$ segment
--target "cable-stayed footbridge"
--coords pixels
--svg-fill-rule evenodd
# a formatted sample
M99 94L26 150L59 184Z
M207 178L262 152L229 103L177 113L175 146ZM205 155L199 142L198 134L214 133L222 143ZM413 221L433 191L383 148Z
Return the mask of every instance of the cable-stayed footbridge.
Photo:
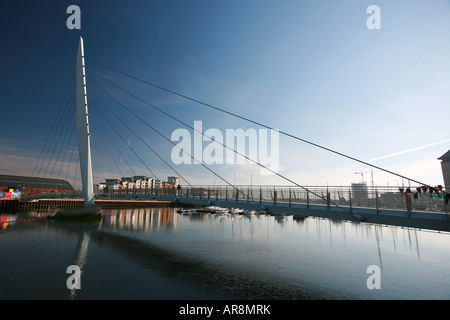
M97 173L97 180L119 180L115 186L101 192L103 197L111 199L123 198L163 200L186 205L237 207L280 214L308 215L380 223L393 223L410 221L412 226L418 226L416 221L427 221L432 225L441 225L440 229L448 229L448 191L424 183L302 138L288 132L167 88L89 58L84 55L83 39L80 38L76 72L71 80L44 147L33 171L33 176L48 176L73 180L74 185L81 183L80 192L86 207L95 205L94 194L94 177ZM220 117L230 117L243 121L256 128L269 130L294 141L314 147L397 177L414 184L402 190L395 188L365 188L361 190L347 187L307 187L281 173L242 148L226 143L213 131L203 131L179 115L190 112L170 112L171 109L150 101L147 92L150 88L200 106ZM202 154L192 150L186 141L175 142L170 135L174 123L183 128L184 132L191 132L203 141L209 141L214 151L220 150L249 164L253 164L284 181L283 186L271 186L243 185L226 177L216 169L217 165L202 158ZM193 182L199 169L217 178L220 184L210 186L198 185ZM124 183L122 177L136 177L145 176L145 187ZM162 182L161 173L179 178L180 190L176 185ZM174 154L190 165L180 166L169 156ZM91 157L91 147L96 163L95 171ZM96 67L90 69L85 63Z

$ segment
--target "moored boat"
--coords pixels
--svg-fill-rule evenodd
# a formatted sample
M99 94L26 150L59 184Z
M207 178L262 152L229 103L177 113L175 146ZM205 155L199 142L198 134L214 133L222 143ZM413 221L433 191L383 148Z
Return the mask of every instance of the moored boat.
M228 213L228 209L216 206L209 206L204 208L204 209L210 213L219 214L226 214Z
M237 215L243 214L244 210L245 209L235 208L231 208L230 213L233 214L239 214Z
M197 209L189 208L191 209L178 208L176 212L178 213L185 214L197 213L198 211Z

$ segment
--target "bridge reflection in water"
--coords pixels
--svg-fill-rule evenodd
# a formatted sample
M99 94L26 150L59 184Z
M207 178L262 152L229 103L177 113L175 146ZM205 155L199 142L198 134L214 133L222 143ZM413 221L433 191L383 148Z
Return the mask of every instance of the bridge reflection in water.
M69 221L35 220L43 215L37 212L18 213L15 222L0 230L0 268L7 271L8 276L0 278L0 299L324 299L450 299L450 258L447 253L450 248L450 234L441 232L309 217L260 215L254 216L227 215L221 216L203 213L184 215L176 213L174 208L155 208L119 210L105 210L102 221L95 223ZM367 275L366 270L371 264L381 267L382 290L369 290L366 285ZM68 290L66 286L67 275L66 270L69 265L79 265L82 269L80 290Z

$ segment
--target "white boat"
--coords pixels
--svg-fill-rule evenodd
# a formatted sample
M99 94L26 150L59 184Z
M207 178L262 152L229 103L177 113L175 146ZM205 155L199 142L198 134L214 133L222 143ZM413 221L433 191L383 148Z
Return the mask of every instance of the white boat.
M245 215L255 215L256 213L256 211L254 210L244 210L243 213Z
M228 213L228 209L216 206L209 206L205 208L205 210L211 213L218 214L226 214Z
M194 213L198 212L197 209L187 209L179 208L177 211L177 213L186 214Z
M231 208L230 213L233 214L239 214L237 215L244 214L242 213L246 210L237 208Z

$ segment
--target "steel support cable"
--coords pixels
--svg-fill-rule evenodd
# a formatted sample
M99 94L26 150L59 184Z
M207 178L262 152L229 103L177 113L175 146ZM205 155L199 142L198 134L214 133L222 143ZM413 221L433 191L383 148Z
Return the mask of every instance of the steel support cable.
M120 167L115 160L109 149L105 143L104 140L100 134L100 132L96 129L97 135L96 135L100 140L108 153L110 157L110 158L114 163L118 169L121 175L122 178L124 175ZM93 126L92 128L94 128ZM98 127L94 127L96 128Z
M125 126L149 149L162 161L171 169L178 175L191 187L193 186L176 170L166 161L150 146L132 129L121 119L117 115L117 114L108 107L103 101L103 100L96 96L97 99ZM110 95L99 86L93 81L92 83L115 101L124 108L127 109L126 107L117 100ZM154 177L158 180L159 180L156 176ZM153 172L149 169L152 173L153 175Z
M34 174L41 159L43 153L46 148L48 141L55 126L56 122L59 118L59 114L63 108L64 105L68 94L71 88L73 91L73 87L72 85L75 78L75 74L74 74L69 85L69 86L66 91L65 95L61 104L56 115L49 134L47 137L42 150L39 157L33 170L32 176L34 176Z
M72 144L72 149L68 165L66 173L65 180L69 179L68 178L68 177L72 163L72 158L73 156L76 152L76 146L77 142L76 135L74 135L75 138Z
M108 134L107 136L109 140L115 148L118 153L128 166L130 170L131 172L132 170L133 175L136 175L136 173L129 163L120 151L119 149L109 136ZM115 128L115 127L110 124L109 121L107 121L108 123L118 135L122 140L128 147L128 144L125 140ZM99 121L98 123L103 130L104 130ZM93 108L94 110L97 108ZM130 149L133 151L131 148Z
M75 190L75 185L77 180L78 168L81 166L77 165L75 167L74 177L73 175L73 186Z
M135 117L157 133L166 140L168 141L176 147L184 152L195 161L201 165L216 176L218 177L233 188L239 193L239 192L243 194L244 196L248 196L242 191L241 191L222 177L199 161L187 152L179 147L178 145L174 144L171 140L166 137L159 131L145 121L141 118L135 113L121 103L104 90L103 88L99 87L102 91L103 91L120 105L135 116ZM147 104L149 104L148 103L138 97L134 97L142 101ZM193 187L191 185L186 181L189 185L189 186ZM133 94L130 95L134 96ZM169 114L166 115L170 116Z
M53 151L52 152L46 168L44 172L44 177L47 173L48 168L49 169L50 164L52 161L56 150L60 140L62 132L66 126L67 120L70 113L70 108L73 104L75 100L75 96L69 98L73 100L72 101L71 104L68 104L65 111L67 112L63 115L62 115L64 119L64 122L62 126L61 131L57 136L57 138L56 142L53 147ZM59 124L58 127L59 129Z
M101 115L116 132L122 139L124 142L136 156L142 163L150 172L154 177L155 179L159 180L152 170L148 167L142 159L121 136L114 127L107 119L104 115L100 110L101 109L97 109L97 110ZM95 99L96 98L103 104L106 106L100 98L93 92L90 93L94 95ZM119 117L118 119L121 121L122 121Z
M93 149L93 154L100 154L102 159L103 159L103 164L104 164L111 175L111 178L114 178L114 176L111 169L106 160L103 150L101 152L100 150L96 148L93 137L100 137L100 135L97 135L97 131L93 129L97 127L95 126L90 125L90 129L91 135L90 134L91 140L89 141L91 141ZM101 142L104 142L102 141L104 140L100 139ZM102 178L106 180L104 177ZM92 123L92 118L91 121ZM107 150L106 146L105 147Z
M155 177L156 179L156 177L152 171L151 170L145 163L141 158L129 144L122 136L117 130L109 121L98 108L93 108L96 109L107 122L111 127L117 134L122 140L125 144L134 154ZM137 175L135 171L130 167L134 175ZM99 99L93 92L92 94L98 99Z
M178 175L191 187L193 186L176 170L166 161L150 146L132 129L128 125L128 124L121 119L120 118L117 114L108 107L102 99L97 96L95 97L125 126L148 148L163 162ZM115 101L123 107L127 108L124 106L118 101L113 98ZM93 84L102 90L103 90L102 88L98 86L95 82L92 82ZM154 175L157 180L159 180L153 172L147 167L152 174ZM105 92L106 91L103 91L107 94L109 94ZM110 95L109 96L112 98Z
M56 157L54 166L52 170L52 175L50 176L53 176L55 169L56 166L62 150L64 149L66 152L64 152L63 158L61 161L60 168L59 172L60 172L66 155L68 146L69 142L68 141L66 146L65 147L68 132L71 130L71 132L69 136L72 135L75 130L76 125L75 114L75 109L74 107L72 114L72 121L70 121L69 125L67 128L66 132L65 132L63 140L61 144L61 148L59 149L57 157ZM57 176L59 179L59 174Z
M103 151L104 150L98 151L99 149L96 150L100 153L100 154L103 160L103 162L107 168L110 174L111 179L114 179L115 177L115 176L109 165L107 161L107 159ZM97 133L96 135L95 133L95 137L98 137Z
M70 164L72 157L73 143L74 145L75 136L74 132L75 130L75 126L73 130L69 139L67 149L63 159L63 161L61 164L60 170L58 175L58 179L62 172L62 170L64 166L64 162L66 159L66 155L69 154L70 154L70 158L67 163L68 163L67 166L70 166Z
M133 171L131 168L131 167L124 156L122 154L119 149L111 138L107 133L105 133L109 141L113 146L118 154L120 155L121 159L125 161L129 167L131 171ZM119 170L123 177L125 176L119 166L114 159L114 157L112 157L113 160L116 164L119 169ZM98 124L104 133L105 132L104 127L103 127L100 122ZM95 108L94 109L95 111Z
M308 192L340 209L352 215L354 215L351 212L335 203L303 186L263 165L256 161L224 144L217 141L211 137L206 135L184 122L178 119L164 111L158 108L146 101L138 97L132 93L127 90L122 88L116 84L105 78L101 75L94 71L96 74L106 81L137 99L162 113L176 121L191 129L216 142L228 149L252 162L265 169L284 179L298 187ZM145 124L154 130L164 138L170 142L200 164L224 181L231 186L236 190L241 193L245 196L247 196L244 192L240 190L210 169L203 164L173 142L151 126L132 111L126 107L122 105L125 108L137 118ZM115 98L110 95L111 98L117 101Z
M105 158L103 152L100 152L100 150L96 148L95 139L92 138L93 135L91 135L91 141L90 139L94 153L93 151L93 154L100 154L103 160L103 162L106 166L108 170L111 175L111 177L115 177L114 176L110 168L107 163ZM106 181L106 179L103 175L102 178L102 179Z
M74 126L73 124L72 130L70 134L68 142L67 141L66 151L63 156L63 160L62 158L61 163L59 171L57 177L59 179L62 169L65 159L69 149L70 143L71 145L72 138L73 138L76 126L74 120L73 122ZM65 138L64 139L65 141Z
M101 63L87 57L87 59L103 67L121 74L154 87L186 99L221 112L246 121L271 130L277 130L264 124L239 115L234 113L212 105L190 97L176 92L131 75ZM280 134L284 135L297 140L338 155L363 164L385 172L402 178L416 183L423 186L432 187L429 185L424 183L380 167L367 162L331 149L296 136L281 130L278 130Z
M66 100L70 90L74 91L73 83L75 78L75 74L74 74L68 88L67 89L65 95L56 115L49 134L46 139L46 141L33 171L32 175L34 178L34 174L37 168L48 142L49 142L50 137L51 135L52 137L52 142L54 138L54 135L52 136L52 133L56 123L58 120L61 121L61 119L59 115L63 108L66 104ZM47 151L44 158L40 168L37 175L38 177L39 175L46 158L51 145L51 144L52 143L48 144ZM58 121L58 125L59 127L59 123Z
M49 171L50 177L53 177L61 152L64 147L65 139L66 141L67 134L72 126L73 125L75 124L74 121L70 121L70 115L72 110L74 110L73 106L75 106L75 97L73 97L72 104L68 105L67 114L66 112L64 123L59 134L55 145L49 162L49 165L52 160L52 158L54 162L51 171ZM63 135L63 140L62 140L61 144L59 144L60 140ZM47 169L44 174L45 175L47 171ZM54 154L55 158L53 159ZM57 149L57 154L56 152Z
M193 187L185 178L166 161L150 146L133 130L108 107L103 101L103 100L96 96L97 99L125 126L149 149L162 161L179 176L183 180L191 187ZM158 181L159 180L153 172L146 166ZM95 82L91 82L102 90L104 90L102 88L98 86ZM119 102L113 98L113 99L123 107L126 108ZM109 96L112 98L110 95Z
M61 132L63 129L67 120L70 104L67 104L63 114L61 114L57 128L53 137L52 138L52 142L47 151L46 155L44 160L46 160L49 153L50 151L50 155L48 161L46 161L47 166L43 172L43 176L46 176L51 163L54 161L54 157L62 132ZM56 164L57 163L53 164L53 171L56 165ZM53 142L53 139L54 141L56 136L56 142ZM60 129L61 124L62 124L62 128ZM41 165L44 166L44 163ZM51 153L50 149L52 149Z
M138 115L122 104L116 99L110 95L105 91L102 88L102 90L118 103L132 114L139 120L141 121L147 126L153 130L166 140L184 152L195 161L197 162L209 171L218 177L233 188L239 192L240 192L245 195L245 193L244 193L231 184L226 180L215 172L196 159L191 155L187 152L175 144L169 139L156 129L141 118ZM144 102L148 104L148 103L138 97L137 97L132 94L131 95ZM121 90L125 90L125 92L127 92L126 90L119 87Z
M286 178L274 171L255 161L231 148L227 146L222 143L216 141L212 138L197 130L180 120L165 112L151 104L135 95L127 90L122 88L121 87L106 79L94 71L98 75L106 81L112 84L121 90L125 92L169 117L182 124L200 133L204 136L216 142L221 144L225 147L239 155L240 155L264 168L287 180L292 183L301 188L315 195L320 198L325 199L319 195L294 182L291 180ZM116 99L110 95L104 90L100 88L114 100L131 113L139 120L163 137L176 147L181 150L194 160L225 182L233 188L239 193L242 193L243 195L249 197L242 191L241 191L222 177L199 161L197 159L181 148L145 121L134 112L129 109L122 104ZM331 203L334 205L340 208L338 205ZM345 209L341 208L344 211L349 212Z

